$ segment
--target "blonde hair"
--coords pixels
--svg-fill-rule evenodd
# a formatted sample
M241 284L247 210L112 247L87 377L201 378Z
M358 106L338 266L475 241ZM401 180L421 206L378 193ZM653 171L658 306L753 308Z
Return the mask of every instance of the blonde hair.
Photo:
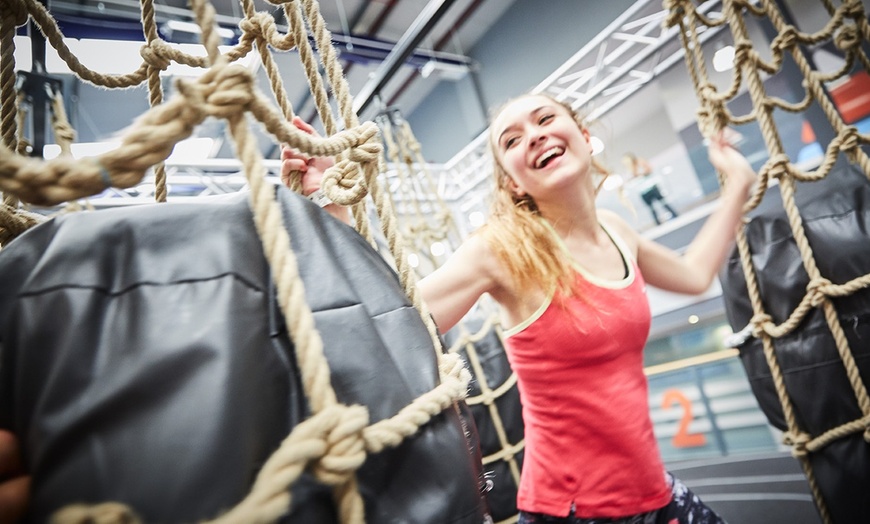
M543 219L534 200L528 195L519 198L509 187L509 175L499 161L497 146L490 135L489 145L493 163L493 173L496 187L491 205L490 217L486 226L480 231L489 246L507 271L518 290L534 287L550 292L557 291L564 296L572 296L573 273L569 258L564 255L557 239ZM492 116L496 116L508 105L519 98L531 96L541 96L549 99L564 109L575 121L580 129L587 129L582 117L569 105L544 94L535 95L527 94L509 101L500 107ZM603 175L596 188L597 192L610 172L594 158L591 165L594 172Z

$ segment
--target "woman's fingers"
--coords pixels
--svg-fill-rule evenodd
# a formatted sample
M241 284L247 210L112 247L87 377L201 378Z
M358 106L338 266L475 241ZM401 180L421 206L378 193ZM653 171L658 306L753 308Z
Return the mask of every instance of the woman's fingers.
M30 477L22 476L5 482L0 483L0 524L13 524L19 522L23 516L27 507L30 487Z
M20 521L27 506L30 482L30 477L23 476L23 466L20 447L17 439L10 431L0 430L0 524L12 524Z
M291 174L297 172L306 173L308 166L308 162L306 159L296 156L290 158L286 158L282 160L280 177L283 183L289 187L291 180Z
M317 134L313 126L306 122L298 116L294 116L291 122L296 127L302 131L308 134L315 135Z
M23 472L23 466L21 458L21 453L17 438L11 432L4 430L0 430L0 480L22 474Z

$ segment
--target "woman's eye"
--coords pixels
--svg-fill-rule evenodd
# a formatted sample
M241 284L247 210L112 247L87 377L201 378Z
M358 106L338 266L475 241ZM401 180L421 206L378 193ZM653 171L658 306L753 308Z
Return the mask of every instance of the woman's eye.
M518 141L518 137L510 137L504 142L504 146L506 149L512 147Z
M547 115L543 115L539 120L539 124L543 124L547 122L552 119L554 115L550 114L545 114Z

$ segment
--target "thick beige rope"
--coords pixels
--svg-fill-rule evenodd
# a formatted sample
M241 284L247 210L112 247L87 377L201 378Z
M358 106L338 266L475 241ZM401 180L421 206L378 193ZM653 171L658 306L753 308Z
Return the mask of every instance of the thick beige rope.
M818 180L828 175L840 152L844 152L870 176L870 161L859 145L868 142L868 137L858 134L854 127L846 126L822 87L822 83L847 75L857 59L867 68L870 63L862 48L860 35L866 35L867 20L860 2L848 0L838 8L826 2L831 18L822 30L812 34L803 33L786 23L773 1L766 0L755 6L744 0L725 1L722 19L730 25L737 50L734 81L726 93L718 95L708 79L695 25L710 22L698 15L688 0L669 0L664 3L671 13L667 24L680 26L689 71L701 101L701 128L706 132L731 124L754 120L759 123L771 157L761 170L759 187L746 209L758 206L770 176L779 179L784 206L810 282L803 300L784 323L778 326L764 310L744 229L738 230L738 246L754 313L755 335L761 338L765 354L784 413L788 429L785 439L804 468L822 517L829 523L830 516L813 475L807 455L838 438L862 431L870 442L870 400L832 302L829 298L853 293L870 286L870 274L836 286L820 274L806 236L801 218L794 200L795 181ZM776 358L772 339L793 331L814 307L821 307L834 339L863 416L858 420L833 429L815 438L800 429ZM771 113L777 107L789 111L803 111L814 101L818 103L833 126L836 136L827 147L823 162L814 172L806 173L795 168L785 154ZM805 77L806 96L800 103L790 104L766 95L759 71L774 75L780 68L787 51ZM812 70L799 46L815 44L832 39L846 56L846 65L836 71L824 74ZM763 61L752 47L741 11L757 16L768 16L779 34L771 43L772 59L768 62ZM733 97L745 77L755 108L749 116L735 117L726 110L724 102ZM851 18L855 25L846 24Z
M151 108L163 102L163 92L160 72L168 66L168 61L150 58L144 58L147 65L146 73L148 82L149 101ZM159 40L153 4L152 0L141 0L141 16L146 44L146 48L151 49L152 44ZM155 201L160 202L166 202L167 195L165 163L161 162L153 167L155 178Z

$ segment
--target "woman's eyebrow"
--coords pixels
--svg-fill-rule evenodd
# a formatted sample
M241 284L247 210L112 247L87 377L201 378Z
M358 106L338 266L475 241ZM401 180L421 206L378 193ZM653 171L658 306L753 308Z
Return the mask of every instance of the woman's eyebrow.
M497 143L501 142L503 136L510 131L519 126L515 123L507 127L499 134L498 138ZM544 105L536 108L529 112L529 115L532 116L536 115L546 109L552 107L548 105Z

